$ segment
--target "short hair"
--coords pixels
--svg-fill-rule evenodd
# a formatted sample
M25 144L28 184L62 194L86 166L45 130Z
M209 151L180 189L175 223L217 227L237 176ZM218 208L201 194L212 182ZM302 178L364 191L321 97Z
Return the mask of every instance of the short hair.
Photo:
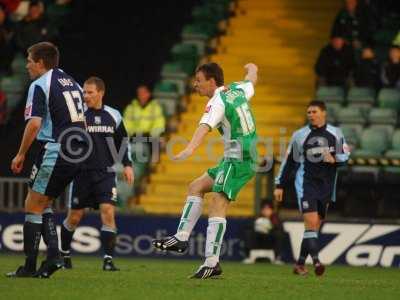
M95 85L98 91L102 91L105 92L105 85L104 81L100 78L95 76L91 76L83 83L86 84L91 84Z
M319 107L322 111L326 111L327 110L326 105L323 101L318 100L315 100L311 101L308 105L308 107L314 106Z
M49 42L40 42L35 44L28 48L27 52L31 55L33 61L38 62L41 58L43 61L44 66L48 70L58 67L59 61L59 51L57 47L53 44Z
M216 63L212 62L211 63L207 63L200 66L196 69L196 73L200 72L201 71L204 75L207 80L210 80L212 77L215 81L217 86L223 86L224 84L224 76L222 68Z

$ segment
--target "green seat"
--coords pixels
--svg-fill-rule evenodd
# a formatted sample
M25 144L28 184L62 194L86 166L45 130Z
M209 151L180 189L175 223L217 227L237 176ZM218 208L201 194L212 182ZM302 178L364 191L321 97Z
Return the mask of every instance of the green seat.
M351 150L353 150L357 148L360 142L360 138L362 130L362 125L356 124L341 124L341 126L340 127L347 143L351 148Z
M183 27L181 35L183 40L187 40L188 39L192 40L193 39L205 41L209 40L215 33L216 32L215 28L214 30L209 26L207 26L203 24L188 24Z
M163 109L164 115L168 118L169 118L177 114L178 110L179 103L179 99L175 98L172 98L165 97L161 98L158 98L158 102L159 102Z
M400 91L393 89L388 88L385 88L381 89L378 95L378 99L379 107L386 108L390 108L398 110L400 110Z
M375 101L375 90L370 88L354 87L352 87L349 91L348 93L347 100L350 106L363 106L372 107Z
M385 153L385 157L392 159L400 159L400 129L397 129L392 136L391 148Z
M153 91L153 95L154 97L159 99L168 98L177 98L180 96L178 90L178 85L174 82L168 81L162 80L164 81L159 81L155 86Z
M380 125L378 124L387 125L393 125L393 126L397 124L397 114L396 110L388 108L372 108L369 114L369 118L368 118L371 125Z
M334 103L338 103L342 104L343 103L345 98L344 96L344 92L343 88L334 86L330 87L322 86L317 89L315 97L317 101L318 100L323 101L329 103L333 102Z
M373 36L374 41L378 44L383 45L391 45L391 44L393 40L396 36L398 30L396 29L394 30L381 30L376 32Z
M366 128L361 135L360 148L352 152L352 157L356 158L380 158L383 154L388 148L389 144L389 136L387 131L381 129L373 128Z
M361 109L357 107L346 107L341 109L338 113L336 118L339 123L354 124L360 124L362 125L366 123L366 119L363 114Z
M326 104L327 110L327 119L328 123L335 123L336 121L337 115L341 108L341 105L337 103L328 103Z
M177 61L173 62L168 62L163 65L161 70L161 74L163 78L170 79L187 79L188 75L188 74L185 70L181 62L175 62Z
M192 44L184 43L180 43L174 45L171 50L172 57L174 61L184 60L189 59L197 61L198 59L198 50L196 46Z
M11 64L11 67L13 74L18 74L22 73L27 76L27 72L26 67L27 62L26 58L22 55L21 54L17 54L14 58Z
M13 111L18 105L22 100L23 102L23 94L21 93L14 93L12 94L7 94L6 96L7 106L9 113Z
M25 84L23 80L19 77L15 75L13 76L9 76L3 77L0 83L0 88L6 95L9 94L18 94L23 93L25 88Z

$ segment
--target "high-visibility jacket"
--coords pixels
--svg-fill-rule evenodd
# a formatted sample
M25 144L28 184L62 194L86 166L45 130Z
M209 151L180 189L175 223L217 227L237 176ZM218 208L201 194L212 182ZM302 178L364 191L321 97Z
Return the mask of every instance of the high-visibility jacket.
M162 108L158 101L153 99L148 102L143 106L139 104L141 103L135 98L126 108L124 112L124 122L127 132L129 136L138 135L143 135L158 136L162 134L165 130L165 119Z

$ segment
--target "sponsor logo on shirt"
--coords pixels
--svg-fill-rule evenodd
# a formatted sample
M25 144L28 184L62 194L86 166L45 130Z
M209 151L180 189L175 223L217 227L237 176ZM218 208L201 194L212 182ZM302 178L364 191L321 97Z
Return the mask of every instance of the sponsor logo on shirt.
M94 126L92 125L87 127L87 131L90 133L114 133L114 127L112 126Z

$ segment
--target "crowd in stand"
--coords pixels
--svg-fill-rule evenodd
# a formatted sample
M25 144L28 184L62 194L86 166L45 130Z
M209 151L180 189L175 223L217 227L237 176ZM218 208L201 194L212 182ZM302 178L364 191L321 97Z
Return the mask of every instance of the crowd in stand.
M350 0L344 0L344 6L338 13L332 26L330 43L321 50L315 66L318 86L340 86L346 88L351 86L366 87L377 89L384 87L395 88L400 88L400 30L397 26L398 32L391 36L385 37L387 41L381 41L379 34L388 26L384 20L390 20L395 27L400 22L396 17L400 16L399 5L396 1Z
M58 30L54 23L55 19L63 16L59 12L68 7L72 0L32 0L28 1L20 0L0 0L0 78L12 75L12 69L11 67L14 57L20 53L24 56L27 48L31 45L38 42L46 40L55 42L57 40ZM6 119L7 109L7 95L0 90L0 125L4 123ZM46 13L46 10L52 11L53 14Z

